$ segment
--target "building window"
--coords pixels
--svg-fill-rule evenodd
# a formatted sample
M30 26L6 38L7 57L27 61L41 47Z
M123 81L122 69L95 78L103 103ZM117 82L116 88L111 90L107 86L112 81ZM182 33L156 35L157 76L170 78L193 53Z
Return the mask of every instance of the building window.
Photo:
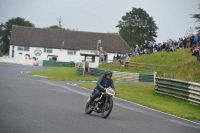
M68 55L76 55L76 50L68 50Z
M47 53L52 53L52 49L50 48L44 48L44 52Z
M23 51L24 49L24 47L22 46L18 46L18 51Z
M29 51L29 47L27 46L18 46L18 51Z
M29 51L29 47L25 46L24 47L24 51Z

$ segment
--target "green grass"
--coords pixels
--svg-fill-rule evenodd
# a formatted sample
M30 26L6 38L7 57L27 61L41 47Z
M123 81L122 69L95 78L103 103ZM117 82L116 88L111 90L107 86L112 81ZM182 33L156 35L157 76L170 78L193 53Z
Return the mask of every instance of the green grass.
M101 64L99 67L99 69L111 70L112 71L127 72L135 73L146 74L153 74L153 72L139 70L129 69L123 69L119 68L119 64L118 61L115 61L115 66L114 67L112 66L106 66L106 63Z
M171 114L184 118L194 120L200 120L200 114L199 116L200 111L200 107L171 97L158 94L157 95L154 91L154 86L150 86L132 85L122 85L116 84L115 86L117 93L117 97L143 105L157 110ZM78 85L86 88L93 89L95 86L95 84L82 84Z
M170 78L178 79L188 81L199 83L200 83L200 64L199 64L195 62L190 62L186 63L183 64L179 65L178 64L178 68L166 67L161 68L157 70L157 76L161 77Z
M196 57L192 56L191 51L190 53L190 49L179 49L173 52L168 52L164 51L151 54L147 55L136 56L136 57L131 58L131 62L136 62L149 64L166 65L171 65L175 66L186 63L193 61L196 61Z
M79 81L77 80L85 81L89 81L98 80L98 77L95 77L90 75L78 76L77 73L77 68L67 67L54 67L50 70L41 71L33 72L29 73L29 75L35 75L46 76L49 78L47 79L54 80L61 80L72 81L74 80Z

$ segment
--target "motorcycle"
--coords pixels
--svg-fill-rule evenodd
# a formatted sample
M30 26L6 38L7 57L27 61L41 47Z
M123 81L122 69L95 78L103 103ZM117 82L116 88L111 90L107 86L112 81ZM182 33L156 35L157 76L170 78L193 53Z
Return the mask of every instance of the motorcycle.
M113 106L113 101L112 97L115 95L115 91L111 88L105 88L104 91L106 92L102 92L101 96L100 97L95 99L93 103L93 104L92 106L90 102L91 96L88 98L85 109L85 113L87 114L91 114L93 111L97 113L101 113L101 117L103 118L107 118L110 114L112 110Z

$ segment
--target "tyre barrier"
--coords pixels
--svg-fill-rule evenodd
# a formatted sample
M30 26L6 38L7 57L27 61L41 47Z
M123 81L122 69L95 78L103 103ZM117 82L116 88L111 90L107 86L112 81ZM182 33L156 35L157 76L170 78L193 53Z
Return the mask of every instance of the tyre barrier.
M161 94L166 95L180 99L188 102L193 103L200 105L200 84L192 82L190 82L174 79L166 78L156 77L156 84L155 91L157 94Z
M153 75L147 74L131 73L125 72L111 71L113 72L112 79L123 81L138 82L154 82L154 75L152 74ZM106 70L95 68L89 68L89 71L91 75L98 76L102 76Z
M84 69L82 68L77 68L77 75L84 75Z
M43 60L43 66L54 67L75 67L75 63L73 62L61 62L53 61Z

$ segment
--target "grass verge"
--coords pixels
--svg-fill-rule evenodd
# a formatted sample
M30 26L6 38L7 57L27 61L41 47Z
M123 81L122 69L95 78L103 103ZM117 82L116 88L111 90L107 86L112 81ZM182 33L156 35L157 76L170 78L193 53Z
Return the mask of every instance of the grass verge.
M98 80L98 77L95 77L90 75L78 76L77 73L77 68L67 67L54 67L50 70L40 71L28 73L28 75L36 75L45 76L49 78L47 79L54 80L59 80L74 81L72 80L79 81L77 80L85 81L89 81Z
M161 77L170 78L178 79L188 81L199 83L200 83L200 68L199 70L200 64L196 62L189 62L187 63L183 63L185 64L178 65L178 68L168 67L168 66L161 68L157 70L157 76Z
M156 94L154 91L154 86L150 86L132 85L123 85L115 84L115 87L118 94L116 96L120 98L146 106L151 108L177 116L188 119L192 120L196 120L200 121L200 117L199 113L200 111L200 107L174 98L167 96ZM95 84L80 84L79 86L85 87L86 88L93 89L95 86Z
M111 70L112 71L127 72L135 73L146 74L153 74L153 72L139 70L129 69L119 68L119 64L117 60L116 62L115 60L116 66L106 66L106 63L104 63L99 66L99 69Z

